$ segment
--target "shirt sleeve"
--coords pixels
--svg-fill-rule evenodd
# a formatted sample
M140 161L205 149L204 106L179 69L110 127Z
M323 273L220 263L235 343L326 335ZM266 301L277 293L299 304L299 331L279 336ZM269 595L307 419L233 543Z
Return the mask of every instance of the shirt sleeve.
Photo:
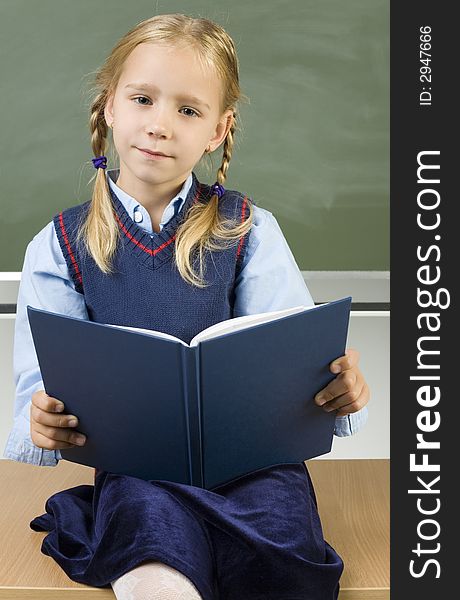
M254 206L254 218L241 270L235 282L235 294L234 317L285 309L302 305L311 307L314 303L293 255L281 230L274 216L267 210Z
M34 392L44 388L27 316L27 305L37 308L83 319L88 319L84 297L76 291L72 281L55 232L54 223L50 222L35 236L26 249L18 295L14 335L13 368L15 387L14 422L5 447L3 456L10 459L40 465L55 466L61 457L59 450L47 450L36 447L31 440L30 431L30 408L31 398Z
M254 206L254 219L241 269L235 283L235 292L234 317L273 311L302 305L311 307L314 302L294 257L274 215L267 210ZM336 418L334 434L340 437L355 434L367 421L367 407L363 407L360 411Z

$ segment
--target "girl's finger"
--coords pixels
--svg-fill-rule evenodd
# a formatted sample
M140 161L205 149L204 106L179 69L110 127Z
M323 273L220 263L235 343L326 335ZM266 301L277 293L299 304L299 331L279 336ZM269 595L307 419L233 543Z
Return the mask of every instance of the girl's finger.
M327 403L344 394L348 393L354 389L358 383L358 374L353 370L349 370L340 374L315 396L314 400L318 406L322 406ZM358 389L361 390L362 382Z
M357 402L361 395L363 386L354 389L334 398L334 399L327 403L322 407L326 412L330 412L334 410L339 409Z
M65 414L57 414L44 411L33 405L31 407L31 416L34 421L38 423L52 427L61 428L74 427L78 425L78 420L76 416Z
M31 404L44 411L49 412L63 412L64 408L64 404L60 401L54 397L48 396L44 390L39 390L32 395L32 399Z
M66 428L60 428L50 427L39 423L35 423L33 428L35 432L39 433L43 436L47 438L51 441L71 443L69 444L74 445L84 445L82 444L78 444L77 439L85 439L84 435L72 429Z
M51 450L57 449L61 449L75 447L75 444L70 443L61 441L54 440L49 438L37 431L34 431L32 438L33 443L38 447Z
M330 364L330 371L336 374L353 368L358 365L360 356L359 352L356 350L351 348L346 350L345 355L335 360Z
M347 404L343 406L337 411L336 416L344 416L356 412L360 410L368 403L370 395L368 386L365 384L359 396L356 401L352 402L351 404Z
M353 389L347 390L344 394L338 395L332 400L326 403L322 406L325 411L329 412L336 409L339 409L355 402L360 398L364 385L364 381L356 385Z

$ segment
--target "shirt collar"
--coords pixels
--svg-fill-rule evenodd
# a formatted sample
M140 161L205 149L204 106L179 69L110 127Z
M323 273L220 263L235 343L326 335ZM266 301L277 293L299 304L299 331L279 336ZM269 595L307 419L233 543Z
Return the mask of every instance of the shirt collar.
M154 233L149 213L141 204L116 185L116 181L119 175L119 169L111 169L106 171L107 180L111 188L118 198L131 218L141 227L150 233ZM178 194L169 202L164 211L159 225L161 230L181 209L186 199L192 184L193 178L191 173L184 183Z

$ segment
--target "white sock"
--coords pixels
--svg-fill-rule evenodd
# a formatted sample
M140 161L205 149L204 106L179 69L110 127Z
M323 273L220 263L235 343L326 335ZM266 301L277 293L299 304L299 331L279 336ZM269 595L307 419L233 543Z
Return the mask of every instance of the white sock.
M192 582L184 575L180 572L165 564L160 562L149 562L138 566L111 582L112 587L117 600L202 600L201 596Z

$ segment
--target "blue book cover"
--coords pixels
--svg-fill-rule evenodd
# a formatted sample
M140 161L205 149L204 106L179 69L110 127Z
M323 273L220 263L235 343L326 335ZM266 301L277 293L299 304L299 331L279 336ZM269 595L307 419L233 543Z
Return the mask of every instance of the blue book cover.
M30 326L46 393L64 402L66 414L75 414L79 419L78 429L88 437L85 446L60 450L64 459L103 470L153 480L167 480L211 489L256 470L282 463L297 463L331 451L336 411L327 413L313 402L314 395L334 378L328 364L345 353L351 297L325 304L230 319L200 332L189 344L161 332L98 323L27 307Z

